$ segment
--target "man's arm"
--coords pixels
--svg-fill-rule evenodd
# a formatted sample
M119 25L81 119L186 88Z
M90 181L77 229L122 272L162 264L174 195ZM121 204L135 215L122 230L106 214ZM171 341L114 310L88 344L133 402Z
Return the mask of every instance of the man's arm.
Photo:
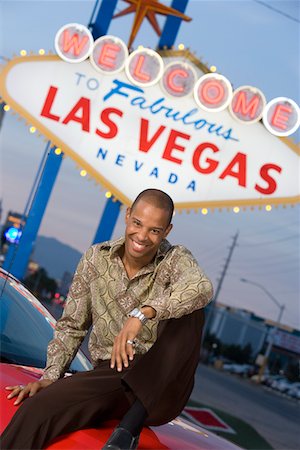
M80 261L76 270L68 295L62 317L57 321L53 340L48 344L47 359L47 364L42 379L54 381L62 377L69 366L86 334L91 324L91 295L90 288L89 271L92 263L89 260L90 248L83 256Z
M168 262L166 260L167 270L163 270L157 274L155 284L146 305L153 308L156 312L155 319L162 320L173 318L179 318L205 306L212 300L213 294L213 287L211 282L204 273L189 250L181 246L177 246Z
M164 267L158 274L150 296L147 300L147 305L141 305L140 309L147 319L152 319L161 320L180 317L191 313L196 310L204 307L211 301L213 294L212 284L203 272L195 259L188 250L181 246L177 247L173 257L167 262L168 268ZM134 347L128 342L133 341L141 330L143 325L139 319L134 317L130 317L126 321L121 331L115 339L111 361L111 368L116 367L118 371L122 371L122 366L127 367L134 356Z
M57 321L54 338L48 345L47 358L47 364L42 377L39 381L29 383L25 386L19 385L11 386L7 386L6 390L10 391L8 398L10 399L15 398L14 405L18 405L25 399L34 395L42 389L48 386L64 375L65 371L72 360L79 346L87 332L91 319L91 300L89 284L89 274L88 270L91 263L87 261L86 257L89 253L89 249L81 259L76 270L66 303L62 318Z

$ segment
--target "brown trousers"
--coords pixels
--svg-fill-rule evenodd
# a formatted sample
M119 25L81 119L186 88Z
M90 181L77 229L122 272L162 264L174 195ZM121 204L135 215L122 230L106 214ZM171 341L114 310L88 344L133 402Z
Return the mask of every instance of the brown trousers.
M60 435L84 428L98 427L104 421L112 419L121 419L137 397L143 403L148 413L146 425L161 425L175 418L183 409L193 388L195 371L199 360L201 335L204 322L204 310L200 310L180 318L160 321L157 341L145 355L136 355L129 367L120 373L110 368L109 361L104 361L92 371L80 373L59 380L25 401L17 411L1 437L1 449L41 449L51 440Z

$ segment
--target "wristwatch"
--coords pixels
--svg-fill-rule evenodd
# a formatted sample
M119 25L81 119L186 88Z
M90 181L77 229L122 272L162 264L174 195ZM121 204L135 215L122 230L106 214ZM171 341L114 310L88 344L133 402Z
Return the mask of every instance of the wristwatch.
M127 315L130 317L134 317L139 319L143 325L146 324L146 323L148 320L144 314L137 308L135 308Z

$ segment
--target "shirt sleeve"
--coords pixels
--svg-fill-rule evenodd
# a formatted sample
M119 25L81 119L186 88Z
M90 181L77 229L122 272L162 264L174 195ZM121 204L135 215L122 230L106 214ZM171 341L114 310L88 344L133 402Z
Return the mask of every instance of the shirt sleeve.
M62 377L73 359L91 324L91 296L89 279L89 275L93 264L86 258L90 251L88 250L81 259L77 267L68 295L62 317L57 321L53 340L50 341L47 352L47 363L43 374L42 379L49 379L54 381Z
M189 314L198 309L203 308L212 300L213 294L213 288L212 284L200 267L190 251L182 246L176 246L170 258L163 262L157 273L156 279L151 293L147 301L147 305L150 306L156 310L156 320L163 320L173 318L179 318L185 315Z

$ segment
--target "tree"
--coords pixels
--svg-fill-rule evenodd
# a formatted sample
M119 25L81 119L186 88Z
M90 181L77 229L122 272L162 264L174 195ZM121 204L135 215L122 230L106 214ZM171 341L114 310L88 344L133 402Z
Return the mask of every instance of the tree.
M41 296L46 293L50 293L53 298L58 286L56 281L52 278L48 277L47 271L43 267L38 270L25 278L24 283L36 296Z
M232 344L222 344L221 349L221 354L227 358L235 362L240 364L249 363L251 359L252 351L251 343L250 345L249 342L246 346L242 347L240 345Z

